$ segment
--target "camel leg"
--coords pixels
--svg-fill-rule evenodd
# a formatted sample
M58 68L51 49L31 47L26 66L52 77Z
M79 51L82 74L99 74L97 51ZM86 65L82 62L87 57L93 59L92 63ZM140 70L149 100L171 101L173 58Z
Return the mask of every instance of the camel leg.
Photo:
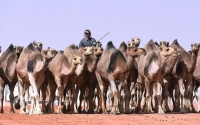
M33 90L31 94L31 96L33 104L30 104L34 107L32 108L36 108L36 109L32 109L29 113L30 114L42 114L41 110L39 106L39 95L36 83L36 80L33 73L31 72L29 72L28 75L31 86ZM37 111L35 112L34 110L35 110Z
M59 95L58 99L59 97L58 102L59 100L57 112L59 114L63 114L62 111L62 101L64 89L62 85L61 84L61 79L58 77L56 77L55 80L56 83L58 88L58 97Z
M85 101L86 105L85 103L86 107L85 105L85 111L88 112L89 108L89 97L88 99L89 93L89 89L86 85L85 90ZM93 108L91 104L92 110Z
M79 102L78 111L80 114L85 108L83 105L83 110L82 109L82 104L84 104L84 97L83 97L85 93L84 92L84 88L81 88L80 91L79 99L80 101Z
M47 105L48 113L53 114L51 113L55 113L54 110L54 106L55 94L57 87L56 83L53 81L51 80L53 79L48 79L49 83L48 88L49 93L50 91L49 100L49 101Z
M193 105L193 93L194 87L195 86L191 85L189 87L188 98L189 96L189 108L190 112L196 113L195 109Z
M15 84L11 83L8 83L9 88L10 92L10 113L15 113L13 105L14 101L14 92L13 94L14 90Z
M179 79L178 82L180 91L181 103L181 109L180 113L186 113L184 106L184 91L183 84L184 86L183 81L183 79Z
M90 86L89 88L88 101L89 101L88 108L88 112L89 114L93 114L94 112L94 104L92 100L93 100L94 96L94 94L95 86Z
M130 92L128 88L127 82L125 79L125 83L126 82L124 86L125 96L125 114L129 114L130 112L129 103L130 105Z
M163 88L164 98L164 108L167 110L164 112L171 112L169 105L170 95L168 89L169 91L169 82L165 80Z
M185 90L184 94L185 102L186 110L189 111L190 111L190 107L192 104L190 106L189 93L189 86L192 86L192 77L189 76L186 80L185 85ZM193 87L191 88L193 89ZM193 91L194 90L192 90L192 91ZM192 108L192 107L191 106L191 108Z
M109 79L109 80L111 87L112 92L114 96L114 102L113 107L111 113L116 114L120 113L119 110L118 105L119 99L119 95L116 85L114 81L114 79L111 75Z
M152 109L151 103L152 99L151 85L149 81L147 80L145 80L146 88L146 105L145 109L146 107L145 112L148 113L154 113Z
M25 105L25 100L24 96L25 92L24 84L20 78L18 78L18 81L20 93L20 101L21 105L20 110L20 114L26 114L28 113L24 110L26 110ZM20 105L20 104L19 103L19 105Z
M3 107L4 95L4 90L5 86L4 82L0 77L0 102L1 100L0 105L1 105L0 109L0 113L4 113Z
M42 111L43 113L47 113L46 106L46 102L45 104L46 98L47 84L43 84L41 88L42 96Z
M135 112L138 113L140 112L142 108L141 107L142 95L144 91L145 88L145 84L143 80L140 80L142 81L137 83L138 88L137 86L138 90L137 89L138 92L137 97L138 95L137 99L137 103L136 107ZM145 99L145 98L144 97L144 99ZM143 107L143 109L144 109L144 108Z
M161 103L162 99L161 96L162 98L162 85L163 81L161 80L159 81L158 82L156 88L156 95L154 96L157 96L157 100L154 101L157 101L158 105L158 112L159 114L163 114L164 112L161 105L162 101Z

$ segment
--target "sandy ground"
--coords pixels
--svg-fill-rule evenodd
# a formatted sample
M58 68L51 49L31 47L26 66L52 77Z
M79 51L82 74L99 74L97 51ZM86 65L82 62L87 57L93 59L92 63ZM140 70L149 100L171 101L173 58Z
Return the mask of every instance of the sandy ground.
M104 114L89 114L91 115L83 114L62 114L64 115L58 114L53 114L33 115L21 115L19 114L19 110L15 110L16 113L12 114L9 113L9 104L4 105L4 114L0 114L0 125L21 125L25 124L32 125L41 125L45 124L56 125L75 125L79 124L83 125L87 124L96 124L100 125L103 124L112 125L110 124L117 125L126 125L130 124L145 125L158 124L167 125L171 124L180 125L184 125L200 124L200 113L176 114L178 113L162 114L127 114L129 115L123 114L118 115ZM195 108L197 108L197 106L195 103Z

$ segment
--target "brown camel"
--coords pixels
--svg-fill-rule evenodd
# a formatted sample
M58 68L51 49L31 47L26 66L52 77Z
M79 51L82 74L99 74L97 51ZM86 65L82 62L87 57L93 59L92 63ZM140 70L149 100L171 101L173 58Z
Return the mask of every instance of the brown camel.
M85 80L84 80L85 82L82 88L81 89L80 97L79 110L81 107L81 103L83 99L83 95L84 96L85 104L87 101L87 107L84 107L83 112L94 113L94 107L93 103L94 93L96 87L98 83L96 77L95 72L97 64L103 52L103 47L102 49L101 45L96 44L95 48L94 46L93 49L93 54L89 56L87 63L86 69ZM101 44L100 42L99 44ZM89 91L86 91L87 90Z
M86 65L87 67L88 60L91 54L92 56L93 52L93 47L86 47L84 48L82 47L78 49L77 50L76 52L80 54L83 60L82 64L77 65L75 72L70 78L70 85L69 83L67 89L70 89L72 93L73 97L72 103L70 107L70 112L72 113L76 113L81 112L81 108L80 107L78 112L77 107L77 102L78 94L79 90L83 87L86 79L85 80L87 70ZM64 52L65 56L69 57L68 56L70 55L66 52ZM76 89L75 87L76 85ZM67 91L66 89L65 91Z
M47 78L48 72L47 74L48 70L46 68L45 74L45 78L43 83L41 87L42 97L42 111L43 113L47 113L47 110L45 102L46 100L46 94L49 94L49 91L47 90L48 82L48 76ZM47 66L51 60L55 57L58 52L58 51L52 48L49 47L45 50L43 50L43 53L46 60ZM48 98L47 100L49 100Z
M13 95L14 88L18 80L17 78L17 74L15 69L17 62L19 56L22 51L23 47L19 46L14 46L11 44L4 52L0 58L0 88L1 106L0 113L1 113L5 112L3 110L4 90L6 83L9 87L10 93L10 112L13 113L14 113L14 109L13 105L14 99L14 93Z
M65 49L65 53L69 54L68 55L68 58L63 52L59 52L51 61L48 66L48 80L50 87L50 98L48 106L49 107L49 111L50 113L54 113L54 109L53 104L55 97L55 92L57 87L58 87L59 103L57 113L62 113L62 101L64 89L65 89L68 83L69 78L73 75L76 69L77 65L82 63L82 59L80 55L77 54L74 44ZM84 50L87 51L87 50L88 49Z
M146 107L145 112L148 113L153 113L152 106L151 108L152 95L152 93L153 95L151 87L152 88L154 87L154 95L156 96L158 107L158 113L164 113L161 106L162 87L163 80L164 76L164 68L166 64L166 60L173 54L177 54L177 50L170 47L162 47L164 46L157 47L153 41L154 40L150 40L146 45L144 48L146 50L147 54L146 56L140 56L138 63L138 70L140 78L142 85L145 81L146 93ZM154 83L158 83L156 84L154 85Z
M31 108L30 114L34 113L35 114L39 114L41 113L40 110L38 103L38 96L37 87L40 87L42 81L43 81L45 65L45 59L42 54L41 51L42 47L42 43L40 42L35 42L35 41L31 43L24 49L19 57L18 62L16 66L17 76L18 74L19 92L21 105L20 110L20 114L27 114L28 110L26 109L25 104L24 96L25 92L30 85L31 85L31 88L34 89L32 95L31 94L32 102L33 102ZM17 109L19 106L19 100L18 103L14 104ZM39 74L34 76L35 72L36 73L38 73ZM32 106L37 106L35 107ZM33 109L34 107L34 111ZM35 78L36 77L38 78ZM36 103L38 104L35 104Z
M193 73L193 86L191 86L196 88L193 89L193 88L190 89L190 95L193 94L193 90L194 90L194 96L193 98L192 96L192 101L190 102L192 102L195 96L198 102L198 112L200 112L200 96L198 94L198 89L200 85L200 52L199 50L197 58L196 67ZM192 51L189 52L190 56L192 55ZM191 100L191 97L190 98Z
M172 48L176 48L180 53L182 55L180 55L176 64L173 70L173 78L176 80L173 80L173 83L174 85L178 83L180 92L181 102L181 113L186 113L186 112L184 105L184 101L185 103L186 109L189 109L190 107L189 95L188 90L189 90L189 86L192 85L192 79L193 73L195 69L197 60L197 57L199 49L199 44L191 44L191 49L192 53L191 56L180 46L177 40L174 40L174 41L171 45ZM176 102L175 106L176 108L179 107L179 103L178 105L177 103L179 99L176 93ZM184 90L184 85L185 87L185 93ZM185 101L183 100L185 97ZM177 81L179 82L174 82Z
M127 45L123 41L120 45L119 49L123 54L125 58L129 64L128 73L126 75L126 81L122 83L118 86L123 88L123 90L121 89L123 94L122 99L121 101L120 99L121 104L120 102L120 107L121 111L120 112L124 112L124 111L122 111L123 109L123 103L125 100L125 107L125 113L130 113L129 104L129 103L131 104L131 108L134 106L132 106L133 101L129 99L133 99L133 93L135 85L136 82L138 77L138 73L135 59L131 59L133 58L127 54ZM132 39L132 41L127 43L132 44L128 47L135 45L137 45L134 47L138 47L139 45L138 40L140 43L140 39L138 38L134 38L136 39ZM133 43L137 42L136 43L136 44Z
M167 59L166 62L166 66L164 68L164 79L162 89L163 87L163 102L164 100L163 104L163 108L164 112L171 112L170 107L170 98L171 96L169 92L171 92L171 88L173 87L171 83L172 83L172 71L176 63L178 58L180 55L179 51L178 54L174 54ZM160 44L160 45L156 43L159 47L161 46L165 47L169 47L169 42L165 41L161 41Z
M97 69L95 73L97 78L101 93L101 101L102 109L103 113L106 113L107 111L105 106L106 104L105 96L104 95L109 84L111 87L111 89L114 96L114 103L112 108L111 113L115 113L113 114L119 113L118 103L119 99L119 92L117 89L115 82L117 80L119 80L119 82L124 82L126 74L128 71L130 67L129 66L130 63L126 60L121 51L115 48L112 42L108 42L107 46L102 55L102 57L97 65ZM132 59L137 56L145 53L145 50L140 48L135 49L135 47L133 50L133 47L128 47L127 52L128 55L132 57Z

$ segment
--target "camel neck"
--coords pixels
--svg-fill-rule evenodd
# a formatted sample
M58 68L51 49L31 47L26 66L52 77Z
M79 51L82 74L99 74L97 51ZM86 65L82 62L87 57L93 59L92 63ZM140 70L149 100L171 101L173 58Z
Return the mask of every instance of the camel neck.
M189 68L189 72L192 72L193 73L195 69L197 60L198 51L196 52L195 50L193 53L192 51L191 60L190 67Z
M127 57L127 69L130 70L131 70L132 66L133 68L133 63L134 57L133 57L129 55Z
M88 59L88 56L83 55L83 59L82 64L78 64L76 68L75 73L77 76L81 75L84 70L86 64Z
M177 61L178 57L179 56L173 56L173 55L167 59L166 62L165 71L165 75L167 75L171 73Z
M97 66L97 64L99 60L100 57L99 57L95 55L93 55L92 58L92 62L88 62L88 71L91 73L93 73L95 70ZM90 65L90 63L91 63L91 64Z

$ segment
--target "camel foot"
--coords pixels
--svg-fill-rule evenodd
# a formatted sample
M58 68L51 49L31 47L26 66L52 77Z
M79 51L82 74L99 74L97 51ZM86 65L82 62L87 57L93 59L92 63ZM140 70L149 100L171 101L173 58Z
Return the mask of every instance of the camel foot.
M14 110L10 110L11 115L12 114L16 112Z
M0 113L4 113L4 110L2 109L1 108Z
M164 114L164 112L161 108L158 112L158 114Z
M15 103L14 107L15 105L15 109L20 109L20 104L19 103Z
M115 107L112 107L112 109L110 113L111 114L120 114L119 109Z
M59 111L58 109L57 114L63 114L63 113L60 109Z
M135 113L139 113L141 111L140 107L136 107L135 109Z
M165 114L166 113L171 113L171 110L166 110Z
M90 114L94 114L94 110L90 108L87 113Z
M28 113L24 111L20 111L20 114L28 114Z
M185 114L186 112L183 108L180 112L180 114Z

